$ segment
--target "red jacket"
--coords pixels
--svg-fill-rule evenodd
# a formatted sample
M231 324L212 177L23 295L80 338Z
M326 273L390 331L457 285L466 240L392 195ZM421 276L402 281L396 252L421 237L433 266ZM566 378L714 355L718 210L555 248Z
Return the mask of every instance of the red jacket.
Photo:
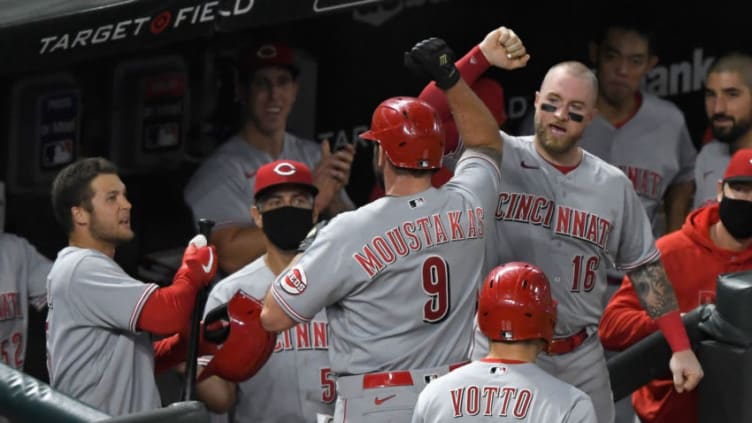
M681 230L663 236L657 242L663 265L676 293L681 313L690 311L698 306L715 300L716 280L718 274L752 269L752 248L742 252L733 252L719 248L710 239L709 228L719 220L717 203L694 211L688 216ZM599 333L604 348L612 350L622 350L659 329L643 309L627 276L621 286L607 305L600 324ZM632 402L637 414L643 423L660 422L697 422L697 390L682 394L676 393L671 379L661 379L654 381L632 393Z

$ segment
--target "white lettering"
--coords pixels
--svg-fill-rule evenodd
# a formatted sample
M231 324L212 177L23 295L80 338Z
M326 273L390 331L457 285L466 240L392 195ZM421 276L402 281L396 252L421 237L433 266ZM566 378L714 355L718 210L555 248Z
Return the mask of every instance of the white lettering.
M91 41L92 44L97 44L102 43L108 41L111 33L112 27L111 23L100 27L95 31Z
M79 31L71 44L70 48L74 48L80 44L81 46L85 46L88 40L93 34L93 29L85 29L80 31Z
M42 46L39 52L40 55L45 54L48 47L51 42L57 38L56 36L49 36L51 37L46 37L41 39Z
M708 70L716 57L711 56L705 57L704 52L702 48L694 48L692 55L692 61L684 61L657 66L650 71L646 76L643 82L643 88L647 91L662 97L689 93L702 89L703 84Z
M122 39L126 37L126 30L127 26L131 24L133 22L130 20L125 20L127 21L122 21L116 24L115 29L113 32L111 39L114 40Z
M177 16L174 23L173 27L176 28L180 25L182 21L188 19L187 15L194 9L194 6L188 6L190 7L186 7L179 9Z

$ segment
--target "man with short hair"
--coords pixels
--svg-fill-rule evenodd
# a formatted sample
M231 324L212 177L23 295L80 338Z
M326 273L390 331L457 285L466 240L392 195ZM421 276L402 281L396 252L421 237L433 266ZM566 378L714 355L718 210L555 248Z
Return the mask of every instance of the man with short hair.
M440 423L449 421L468 422L515 422L542 423L551 422L574 423L596 422L595 411L588 395L576 388L552 376L534 364L539 353L545 351L553 336L556 319L556 303L552 298L548 279L539 268L525 262L510 262L493 269L483 282L478 299L478 322L481 332L489 339L490 347L487 356L457 369L431 382L420 394L412 419L412 423Z
M329 361L326 313L322 310L308 323L301 323L278 334L274 352L258 373L249 379L238 384L215 375L198 384L197 393L212 411L223 413L231 411L235 422L300 422L317 423L317 415L333 415L336 391ZM313 226L316 218L313 206L318 189L314 185L310 170L304 163L290 160L278 160L262 166L255 177L254 198L255 203L250 212L256 226L263 230L266 253L246 266L217 283L213 288L206 303L205 314L222 304L226 303L240 290L261 301L273 280L284 270L296 255L298 246Z
M698 155L695 168L695 182L697 187L694 199L694 207L697 208L715 201L718 183L721 179L733 153L742 148L752 148L752 56L739 52L732 52L718 58L708 70L705 85L705 108L714 139L703 146Z
M559 316L554 337L548 350L537 359L540 367L591 395L600 423L612 422L616 416L603 349L596 335L603 308L603 297L607 288L606 271L610 266L629 274L646 310L667 337L673 353L670 363L677 391L693 390L702 377L702 369L690 346L678 309L675 296L661 264L649 220L631 182L622 171L578 146L582 133L596 115L598 83L592 71L580 62L566 61L555 65L548 70L535 97L535 135L517 137L501 132L504 148L502 166L503 178L497 193L495 262L524 261L541 267L552 282L552 292L559 305ZM495 51L490 56L482 46L499 42L493 30L457 64L463 77L470 83L492 65L497 65L507 59ZM449 113L435 86L429 85L420 96L432 99L432 103L442 113ZM487 354L486 338L477 330L471 358L477 358Z
M239 96L245 108L245 122L238 134L226 141L205 160L192 176L184 190L184 197L195 218L207 218L216 221L210 240L217 246L221 271L227 275L239 269L264 253L264 241L261 229L255 226L248 212L253 203L253 189L256 173L263 164L279 159L288 159L303 162L313 170L314 183L319 190L315 206L316 212L325 217L330 217L342 211L352 209L353 205L343 188L348 182L355 151L354 146L349 144L337 151L331 151L327 140L320 145L287 132L288 118L298 94L298 67L294 61L293 50L286 44L279 42L262 42L241 50L238 57L240 80Z
M406 65L415 73L431 77L445 91L466 149L458 163L453 177L438 189L431 186L431 174L441 167L444 150L444 134L439 117L430 105L414 97L393 97L382 102L374 110L370 130L360 136L376 143L377 169L383 174L386 196L350 212L340 214L319 231L316 238L292 266L271 284L260 318L268 331L280 331L309 320L325 307L330 331L329 355L338 388L334 422L360 422L409 421L419 392L429 381L464 361L472 338L471 330L477 289L490 267L485 258L494 239L487 225L496 200L500 176L498 168L502 147L495 119L454 68L451 51L444 41L434 38L417 43L406 56ZM492 48L500 50L507 59L499 65L507 70L524 66L529 58L520 39L506 31Z
M686 313L703 304L715 302L716 284L719 275L752 269L752 149L740 149L735 153L726 169L722 180L717 183L716 202L691 212L681 230L659 238L657 244L668 277L673 283L680 311ZM657 330L655 323L643 309L630 280L627 276L605 309L599 328L600 340L606 348L619 351L631 346ZM698 422L698 397L696 392L677 393L672 387L673 383L669 377L652 381L632 394L632 403L642 423L675 422Z
M153 283L144 283L129 276L114 260L116 248L135 237L130 225L131 205L126 196L126 187L119 177L115 165L103 158L85 158L68 165L59 172L53 182L51 196L55 217L68 236L68 246L59 252L48 277L47 355L51 387L113 416L155 409L162 405L154 377L155 373L172 367L185 360L191 317L197 293L211 282L217 267L213 246L207 246L204 235L198 235L192 239L184 254L182 264L170 286L161 288ZM153 336L165 337L153 343Z

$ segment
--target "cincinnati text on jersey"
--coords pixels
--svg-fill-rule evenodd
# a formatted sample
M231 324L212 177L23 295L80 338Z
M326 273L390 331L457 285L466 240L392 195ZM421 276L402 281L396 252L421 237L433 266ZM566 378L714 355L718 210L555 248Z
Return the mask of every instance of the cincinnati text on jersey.
M628 177L632 183L637 193L642 196L653 199L658 199L660 185L663 178L660 174L652 170L633 166L621 165L617 165Z
M326 321L319 321L313 320L308 322L298 324L291 328L279 333L275 344L274 353L292 350L328 350L328 342L327 331L328 325Z
M459 241L483 237L484 221L484 211L482 207L469 209L464 213L460 210L449 211L444 214L436 214L421 217L412 221L404 222L381 235L374 236L368 244L364 245L360 251L353 254L353 258L368 276L372 278L398 259L425 248L453 241Z
M547 228L552 228L552 222L555 222L554 232L559 235L567 236L583 240L591 243L602 249L606 247L609 235L613 225L610 221L593 213L561 205L556 205L554 201L542 196L532 194L504 192L500 193L495 215L496 219L530 224Z
M18 293L15 292L0 293L0 321L23 318L23 315Z

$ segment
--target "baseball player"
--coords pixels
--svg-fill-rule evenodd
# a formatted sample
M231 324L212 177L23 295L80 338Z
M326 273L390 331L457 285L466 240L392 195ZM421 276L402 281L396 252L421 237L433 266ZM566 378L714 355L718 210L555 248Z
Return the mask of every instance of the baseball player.
M488 224L497 193L489 188L498 187L501 141L494 118L465 82L460 80L448 47L443 41L435 38L418 43L406 56L406 65L416 73L431 76L446 93L466 149L451 180L437 189L431 186L431 171L441 167L445 141L440 121L433 108L414 97L396 97L385 100L374 111L370 129L360 136L377 143L376 150L379 171L383 173L387 195L352 212L340 214L329 222L292 267L275 280L267 294L261 316L266 330L281 331L312 318L325 307L330 328L330 359L338 388L334 422L366 422L409 421L418 394L428 381L449 371L454 366L464 362L469 344L477 290L489 268L486 264L487 244L494 242ZM518 39L503 66L506 70L524 66L529 58Z
M47 279L47 343L48 367L51 387L113 416L160 408L160 398L153 373L181 363L185 358L190 318L197 292L213 279L217 267L213 246L206 246L204 235L197 235L189 244L184 254L182 264L169 287L160 288L155 284L141 282L130 277L113 259L117 246L132 239L134 235L130 226L131 205L126 198L125 186L118 176L114 165L103 158L86 158L70 164L60 171L54 180L51 194L55 217L68 235L69 245L59 252ZM152 344L152 335L165 336L162 340Z
M718 186L717 202L691 212L681 230L660 238L657 243L668 276L672 280L681 312L686 313L703 304L714 302L718 275L752 269L752 171L752 149L740 149L735 153ZM619 351L628 347L657 330L655 323L644 311L629 279L626 278L605 309L599 328L600 340L606 348ZM654 381L632 393L632 403L642 423L665 422L696 422L698 418L698 399L696 391L680 394L675 391L669 378Z
M279 333L273 355L253 378L238 384L213 376L197 386L199 396L214 412L226 412L234 405L233 417L236 422L317 422L317 415L332 415L336 391L329 361L326 314L322 309L312 320ZM205 309L207 313L221 304L227 303L239 289L262 301L273 279L284 270L296 254L297 247L312 227L315 218L313 210L314 197L317 193L310 171L303 163L287 160L279 160L262 166L256 175L254 188L255 204L251 210L255 225L264 231L266 254L216 284L210 293Z
M504 151L502 166L503 177L494 214L498 239L497 262L524 261L538 265L552 281L552 292L559 305L555 335L546 353L538 358L541 367L563 380L576 386L590 395L600 422L614 421L614 407L603 350L595 335L603 308L603 298L606 288L606 268L612 267L628 273L640 294L644 306L666 336L674 352L671 363L676 389L681 391L694 389L702 376L701 367L690 347L677 307L675 296L659 259L650 223L631 182L620 170L578 147L577 142L596 112L597 82L593 73L580 62L563 62L549 69L535 98L535 136L514 137L502 132ZM507 58L504 47L514 32L503 27L491 32L456 64L464 78L471 82L492 64L503 63ZM448 113L444 100L435 86L429 85L421 95L435 105L440 114ZM486 342L479 330L470 357L477 358L487 354Z
M580 142L582 148L621 169L631 181L652 223L655 235L678 230L691 206L694 189L694 165L697 153L688 131L683 114L676 105L640 89L644 76L657 64L658 58L654 49L653 32L644 22L618 15L611 11L609 21L604 23L590 47L590 59L595 64L598 81L597 114L585 130ZM534 119L526 119L519 133L527 135L534 132ZM665 222L659 208L662 202L665 206ZM615 283L620 284L623 275L618 275Z
M217 223L212 232L211 241L217 246L221 272L230 274L263 254L263 235L261 229L255 226L248 212L253 203L253 189L256 174L260 166L278 159L288 159L303 162L313 170L314 182L319 189L315 210L328 216L344 210L352 209L353 205L343 188L348 181L355 150L353 145L347 145L341 150L330 152L329 143L325 141L320 144L300 138L286 131L287 120L296 98L298 90L297 76L300 69L294 64L292 49L287 45L280 43L260 43L240 53L241 95L247 112L246 121L240 132L219 146L201 165L192 176L184 190L184 197L195 218L209 218Z
M420 394L412 419L412 423L437 423L451 421L591 422L595 423L595 412L590 398L580 390L555 378L535 365L536 357L552 339L556 318L556 303L552 298L548 280L540 269L527 263L511 262L493 269L483 282L478 301L478 321L481 331L491 342L488 356L457 369L431 382Z
M714 139L703 146L697 157L694 176L696 187L694 205L695 209L715 200L718 182L722 179L723 173L733 153L740 148L752 148L752 56L743 53L735 52L723 56L717 59L708 71L705 90L705 103L706 113L710 122Z
M27 240L12 234L0 232L0 359L5 364L19 370L23 370L26 352L29 305L41 312L46 306L46 279L52 264L48 258L40 254Z
M46 307L46 278L52 264L48 258L40 254L26 239L4 232L5 200L5 184L0 180L0 360L5 364L19 370L23 370L26 353L28 320L29 320L29 304L40 312Z

